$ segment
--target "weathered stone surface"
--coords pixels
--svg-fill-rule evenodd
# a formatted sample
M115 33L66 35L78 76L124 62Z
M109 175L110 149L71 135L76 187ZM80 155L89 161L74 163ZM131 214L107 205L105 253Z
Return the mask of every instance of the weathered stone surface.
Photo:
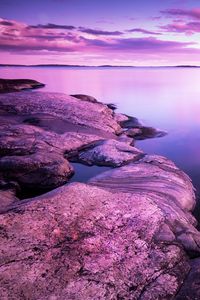
M116 113L114 114L114 118L120 125L121 123L122 122L127 121L130 119L125 115L120 113Z
M0 292L2 299L10 299L17 300L21 298L34 300L43 299L63 300L68 299L86 300L137 299L147 300L162 299L172 299L178 290L189 270L188 260L183 250L181 241L175 241L175 234L169 224L166 215L157 202L158 198L154 193L138 189L124 192L107 190L90 185L75 183L60 188L37 198L17 204L8 212L0 216L0 249L1 253L0 270ZM188 225L189 219L186 213L184 223ZM193 202L193 196L191 192L189 201ZM188 181L182 192L190 185ZM161 200L167 196L160 195Z
M98 145L86 151L81 152L80 151L75 159L75 160L79 162L85 163L89 165L94 165L94 164L98 165L111 166L117 167L139 159L144 155L142 151L123 142L118 141L109 139L111 140L106 140L98 143Z
M27 89L31 89L40 88L45 86L44 84L34 80L26 79L1 79L0 77L0 93L4 93L13 92L19 91Z
M16 181L19 185L21 190L25 189L36 190L46 190L54 188L64 183L66 183L73 173L73 169L65 158L67 154L72 152L75 153L87 146L87 147L102 139L101 137L89 134L83 133L70 132L62 134L58 134L32 125L20 124L22 125L4 125L0 126L0 177L7 182Z
M191 269L182 286L179 292L175 298L175 300L199 300L200 298L200 258L197 258L190 261L190 265Z
M0 95L0 107L2 112L11 113L18 115L30 116L34 114L48 114L53 116L57 118L68 122L74 124L82 125L91 128L97 129L111 133L121 133L121 128L118 123L114 120L113 116L113 112L105 105L101 103L93 103L85 101L81 101L73 97L63 94L59 93L27 92L20 92L16 93L4 94Z
M105 172L91 179L89 183L110 191L114 193L122 192L126 193L127 192L132 193L139 192L143 195L154 195L154 201L161 211L169 227L168 230L168 235L173 236L170 232L171 230L175 237L174 242L181 242L187 252L191 256L196 255L200 249L200 233L195 229L196 221L190 212L195 207L195 198L192 185L188 177L171 162L163 157L155 156L146 156L137 163L133 163L122 167ZM162 238L165 240L165 234Z

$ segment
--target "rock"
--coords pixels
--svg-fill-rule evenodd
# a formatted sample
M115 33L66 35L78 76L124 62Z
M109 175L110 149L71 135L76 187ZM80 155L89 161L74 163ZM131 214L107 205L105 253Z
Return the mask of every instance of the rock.
M8 114L14 114L17 116L24 116L25 120L27 115L29 118L36 114L45 114L50 115L54 117L58 120L66 121L69 124L81 125L91 129L103 131L114 134L117 133L117 134L121 133L121 128L118 123L114 120L113 116L113 112L106 106L101 103L93 103L85 101L80 101L73 97L63 94L59 93L29 92L20 92L16 93L4 94L0 95L0 103L1 111Z
M39 299L70 300L75 299L79 300L84 299L88 300L135 299L140 300L173 299L180 288L190 269L186 253L188 249L186 244L176 238L185 231L197 242L195 251L199 253L199 233L193 225L194 220L190 212L195 203L193 189L189 178L169 161L161 157L148 156L143 161L115 169L91 180L89 184L72 183L59 188L42 196L18 202L10 206L9 210L0 216L0 272L0 290L1 298L17 300L21 298L34 300Z
M115 113L114 116L114 118L116 121L117 122L120 124L125 121L128 121L129 119L126 115L119 113Z
M75 95L71 95L71 96L81 100L84 101L95 103L99 103L103 104L101 102L100 102L95 98L91 96L82 94L73 94ZM116 105L112 103L106 104L105 102L104 105L108 107L109 109L113 110L117 109Z
M145 156L144 158L137 162L105 172L91 179L89 182L91 184L113 192L114 193L124 192L136 194L136 192L141 193L148 198L152 193L154 201L165 219L170 231L172 231L176 238L184 247L188 254L192 257L198 253L199 255L200 245L200 233L195 228L196 222L190 211L194 210L195 202L195 198L192 185L188 177L171 162L163 157L155 156ZM166 235L160 234L164 240Z
M200 258L197 258L190 261L190 265L191 269L182 286L180 290L175 298L175 300L184 300L182 299L189 300L199 300L200 298Z
M138 136L141 136L142 134L142 129L140 128L132 128L128 129L126 132L125 130L125 134L129 137L134 137L134 138Z
M69 162L60 155L55 153L47 153L40 151L35 152L35 153L27 155L19 156L14 155L10 156L5 156L0 159L0 173L2 178L6 181L12 180L16 181L23 190L27 192L30 190L33 195L37 191L44 192L51 189L59 186L67 182L69 178L73 175L73 169Z
M77 157L75 158L75 162L76 161L90 165L115 166L114 167L120 166L139 159L144 155L142 151L127 144L126 143L114 140L106 140L102 142L99 142L96 146L91 149L81 152L79 152Z
M19 200L16 196L15 193L15 191L7 189L1 189L0 192L0 212L5 211L6 211L7 207L8 207L15 202Z
M76 153L102 139L101 137L90 134L71 132L60 135L32 125L20 124L22 125L4 125L0 126L0 177L7 182L13 180L18 183L22 192L27 189L32 190L32 193L40 191L45 191L54 188L67 182L69 178L73 175L73 169L69 164L66 158L66 153Z
M73 94L75 95L71 95L71 96L81 100L84 101L95 103L100 103L93 97L88 95L80 94Z
M114 111L117 109L117 105L113 103L109 103L107 104L106 104L108 108Z
M121 134L117 139L117 141L125 143L129 145L134 146L134 142L133 138L128 137L126 134Z
M152 127L147 127L143 126L141 127L131 128L126 131L125 132L126 135L130 137L134 137L135 140L141 140L149 138L163 137L164 136L168 133L167 132L156 129Z
M40 88L45 86L45 84L39 82L34 80L26 79L0 79L0 93L4 93L13 92L19 91L27 89L33 89Z
M121 127L126 128L142 127L143 125L141 124L137 118L131 116L125 115L128 119L129 120L124 120L120 122Z
M1 299L61 300L72 299L83 300L111 300L115 299L136 300L174 299L188 294L186 286L194 289L193 296L198 298L198 288L192 282L193 274L198 274L198 266L195 270L192 264L193 258L200 256L200 234L195 227L197 222L191 213L195 204L193 187L189 178L170 161L160 156L150 156L131 146L132 138L125 136L120 124L126 129L136 127L142 128L143 134L149 137L155 133L152 128L145 129L135 118L119 116L105 105L85 95L80 99L57 93L42 93L18 92L0 96L0 291ZM66 183L73 173L73 169L66 158L74 157L84 163L119 167L108 171L93 178L86 184L75 183L67 184L41 196L29 198Z

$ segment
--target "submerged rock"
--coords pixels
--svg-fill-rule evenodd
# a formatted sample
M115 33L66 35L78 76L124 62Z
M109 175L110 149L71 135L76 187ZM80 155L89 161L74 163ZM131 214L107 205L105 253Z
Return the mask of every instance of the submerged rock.
M139 126L141 127L139 127L131 128L126 131L125 132L127 136L132 137L137 140L141 140L149 138L163 137L163 136L167 135L167 132L159 130L160 129L156 129L152 127Z
M27 89L33 89L40 88L45 86L46 85L35 80L25 79L1 79L0 77L0 93L4 93L13 92L19 91Z

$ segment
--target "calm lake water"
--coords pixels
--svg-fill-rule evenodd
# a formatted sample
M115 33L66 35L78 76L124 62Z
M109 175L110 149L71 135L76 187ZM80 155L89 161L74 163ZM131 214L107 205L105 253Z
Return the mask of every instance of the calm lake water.
M42 91L61 92L69 94L79 93L91 95L95 97L99 100L107 103L111 102L117 104L119 112L125 113L139 118L144 124L168 131L168 135L162 138L152 139L138 142L136 146L141 149L150 154L158 154L166 156L173 161L192 178L193 183L197 190L197 195L200 194L200 68L88 68L40 67L29 68L21 67L0 67L0 77L5 78L29 78L34 79L46 84ZM195 214L200 215L197 208ZM78 166L79 173L81 171L80 165ZM92 170L91 174L96 173Z

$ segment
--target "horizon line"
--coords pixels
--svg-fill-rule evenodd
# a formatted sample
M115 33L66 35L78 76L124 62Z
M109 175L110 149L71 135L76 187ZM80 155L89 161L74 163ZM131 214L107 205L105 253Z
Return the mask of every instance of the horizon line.
M153 66L155 65L149 66L145 66L125 65L79 65L61 64L0 64L0 67L40 67L49 67L53 66L62 67L71 67L82 68L80 67L89 68L118 68L116 67L123 68L173 68L177 67L190 68L199 68L200 66L200 65L184 65L186 64L180 65L165 65Z

